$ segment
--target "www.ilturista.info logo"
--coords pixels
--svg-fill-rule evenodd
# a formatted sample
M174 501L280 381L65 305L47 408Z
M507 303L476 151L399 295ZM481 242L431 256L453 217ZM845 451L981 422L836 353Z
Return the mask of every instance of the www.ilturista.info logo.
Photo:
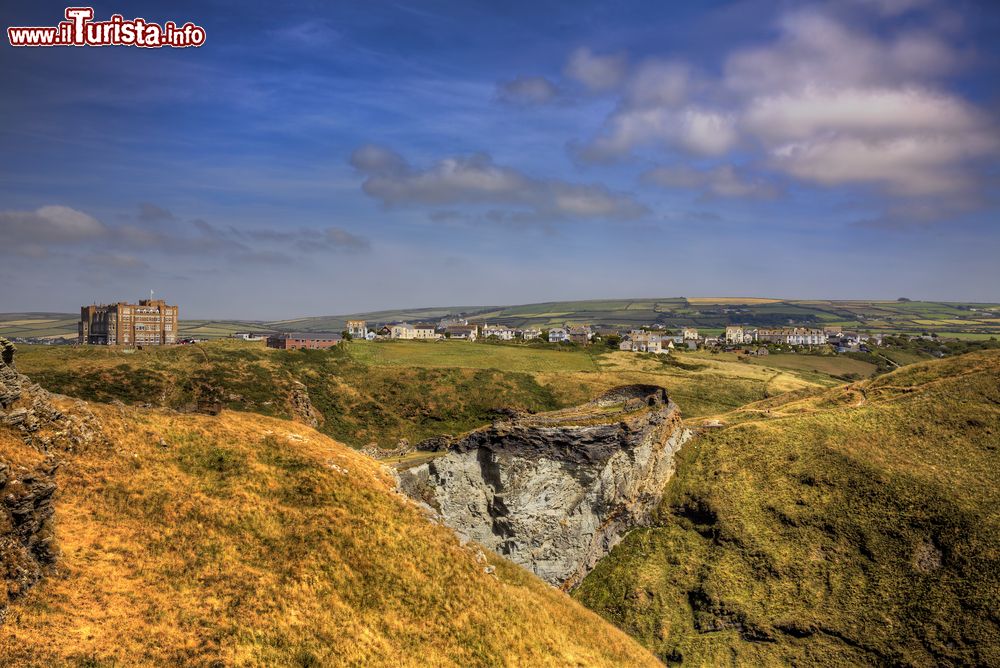
M133 46L145 48L172 47L176 48L199 47L205 43L206 33L204 28L189 22L179 26L171 20L161 25L149 22L142 18L124 19L122 15L114 14L106 21L93 22L94 10L90 7L70 7L65 9L65 20L54 27L9 27L7 31L10 45L16 47L89 46Z

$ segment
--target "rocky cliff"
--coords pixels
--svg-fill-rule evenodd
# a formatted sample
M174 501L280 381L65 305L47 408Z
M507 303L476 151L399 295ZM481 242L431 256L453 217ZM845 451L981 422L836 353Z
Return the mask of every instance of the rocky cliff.
M98 433L94 417L83 402L74 402L80 407L69 417L56 407L53 396L17 372L14 361L15 349L7 340L0 338L0 622L2 622L8 602L23 594L42 577L46 567L55 561L58 554L53 528L53 497L57 489L55 474L59 466L58 452L66 452L94 441Z
M647 523L674 468L674 454L691 435L681 426L679 411L662 388L645 384L617 388L580 407L535 415L511 415L453 442L432 444L447 453L424 464L400 472L400 486L407 494L427 504L441 520L465 539L474 540L528 569L552 584L571 589L633 528Z

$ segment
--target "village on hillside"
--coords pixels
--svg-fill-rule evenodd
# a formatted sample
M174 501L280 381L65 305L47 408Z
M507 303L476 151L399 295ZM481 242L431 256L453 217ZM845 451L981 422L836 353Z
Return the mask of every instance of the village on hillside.
M926 332L919 334L856 329L830 323L823 327L789 320L786 326L732 323L700 330L692 323L667 324L659 322L626 327L568 321L550 325L514 326L490 321L476 314L447 312L433 320L373 322L356 316L336 323L344 328L339 331L296 331L261 328L219 333L233 339L264 343L268 348L288 350L330 349L345 341L360 340L375 342L411 341L429 343L451 341L574 348L598 347L607 350L664 355L677 351L731 352L746 357L768 355L772 353L857 354L878 357L877 348L909 348L937 358L968 348L961 340ZM179 306L151 298L147 300L83 306L77 324L77 345L117 345L128 351L149 346L201 343L209 339L179 335ZM53 343L53 339L29 340L13 337L14 343ZM730 317L741 312L733 308ZM996 345L985 341L981 345Z
M770 347L780 346L789 349L829 347L836 352L868 352L868 345L881 345L881 336L866 337L861 334L834 327L820 328L796 327L758 328L740 325L727 326L723 335L702 335L695 327L684 327L676 331L655 324L625 331L613 328L571 323L549 328L518 328L500 324L476 323L464 318L448 316L437 322L398 322L372 325L364 320L348 320L344 331L339 334L316 332L297 332L269 335L247 332L235 333L234 337L246 340L266 340L268 347L286 349L331 347L342 340L390 341L395 340L437 341L452 340L466 341L527 342L533 341L584 346L599 344L630 352L666 354L673 350L693 350L704 349L730 352L737 350L750 355L767 355Z

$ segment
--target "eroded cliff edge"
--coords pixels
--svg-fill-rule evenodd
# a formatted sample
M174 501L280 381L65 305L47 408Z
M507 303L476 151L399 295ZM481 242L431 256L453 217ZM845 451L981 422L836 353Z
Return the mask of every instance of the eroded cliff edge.
M400 486L407 494L427 504L443 522L465 539L474 540L533 572L550 583L570 590L633 528L647 524L675 467L674 454L691 436L682 426L679 411L663 388L646 384L619 387L582 406L543 414L510 416L451 443L437 443L447 453L431 461L400 472Z
M57 491L56 472L61 462L58 455L88 445L98 439L96 419L83 402L73 402L74 415L65 414L56 407L53 396L18 372L15 365L15 347L0 337L0 624L3 620L8 603L21 596L42 578L47 567L54 563L59 553L54 536L54 495Z

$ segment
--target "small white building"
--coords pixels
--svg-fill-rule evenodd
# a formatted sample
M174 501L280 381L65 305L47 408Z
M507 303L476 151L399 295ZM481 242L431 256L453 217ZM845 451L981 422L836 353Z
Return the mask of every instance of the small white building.
M555 343L564 342L569 340L569 331L565 328L551 328L548 333L549 341Z
M431 323L418 323L413 326L413 338L421 340L435 339L438 338L436 325Z
M255 332L236 332L231 335L231 338L246 341L256 342L265 340L268 336Z
M478 327L475 325L451 325L445 328L446 337L455 340L462 340L475 341L478 336Z
M390 333L390 338L395 339L402 339L407 340L416 338L414 326L408 323L397 323L389 325Z
M481 336L484 338L495 337L501 340L507 341L512 340L516 337L517 330L503 325L494 325L484 324L481 329Z
M621 350L625 350L633 352L649 352L658 353L665 352L664 344L670 340L662 334L643 330L632 330L629 334L624 337L619 347Z
M686 327L682 329L682 339L686 341L692 340L696 342L699 338L698 330L696 328Z
M536 328L527 328L522 330L522 338L525 340L529 340L536 339L540 338L542 333L540 329Z
M346 320L345 328L351 338L362 339L366 338L368 332L366 320Z
M741 325L731 325L726 327L725 334L725 343L740 345L754 342L757 338L757 330L746 328Z

